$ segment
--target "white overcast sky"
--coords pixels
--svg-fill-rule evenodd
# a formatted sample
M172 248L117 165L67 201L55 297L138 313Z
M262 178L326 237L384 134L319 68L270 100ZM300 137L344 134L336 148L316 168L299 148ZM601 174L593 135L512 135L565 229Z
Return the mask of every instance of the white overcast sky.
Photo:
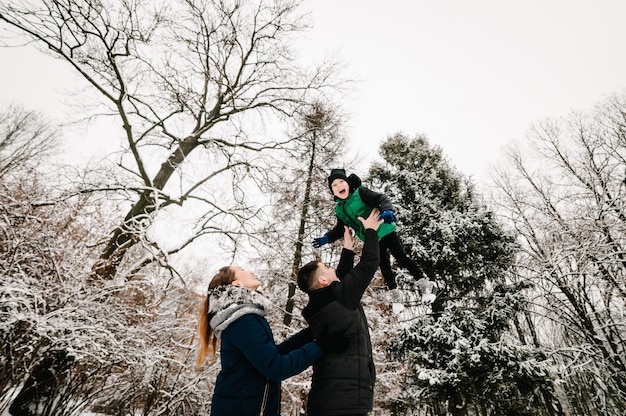
M626 92L626 1L622 0L324 0L307 0L304 8L310 10L314 28L307 36L305 55L310 60L336 54L346 65L346 74L359 81L354 91L340 103L350 115L346 132L352 144L367 160L376 157L379 143L389 135L400 131L412 136L418 133L428 135L431 144L440 146L448 159L464 174L473 176L479 183L486 180L488 167L502 156L502 146L514 139L522 139L532 123L547 117L563 117L573 110L587 110L610 95ZM61 117L63 109L61 93L71 80L67 73L67 66L58 61L45 59L31 48L0 49L0 101L17 103Z
M563 117L573 110L587 110L611 94L626 92L626 1L622 0L366 0L314 0L310 5L316 25L310 41L328 53L338 50L357 78L363 80L354 98L342 103L352 115L348 134L353 142L378 143L394 132L401 131L411 136L421 132L429 137L431 144L440 146L448 158L459 170L481 182L487 179L487 167L502 156L502 146L514 139L522 139L532 123L547 117Z

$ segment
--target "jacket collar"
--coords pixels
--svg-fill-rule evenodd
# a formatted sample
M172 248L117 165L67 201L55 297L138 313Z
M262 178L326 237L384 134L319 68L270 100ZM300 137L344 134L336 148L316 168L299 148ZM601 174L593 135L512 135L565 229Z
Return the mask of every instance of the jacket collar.
M309 294L309 302L307 306L303 309L302 314L307 321L324 307L336 300L336 296L332 287L340 282L333 282L329 286L315 290Z
M268 299L264 297L261 293L245 288L232 285L221 285L214 289L210 289L208 293L209 301L209 308L208 312L210 319L210 325L213 329L217 338L221 338L221 333L232 323L242 316L250 313L262 316L266 316L266 306L272 305Z

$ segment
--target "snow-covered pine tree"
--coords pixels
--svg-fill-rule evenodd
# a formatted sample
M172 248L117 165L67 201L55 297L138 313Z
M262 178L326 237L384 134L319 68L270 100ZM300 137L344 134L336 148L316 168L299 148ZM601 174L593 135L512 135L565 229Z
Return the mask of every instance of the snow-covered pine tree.
M430 278L438 283L438 295L429 313L423 313L425 307L417 305L410 295L415 288L413 278L402 273L399 283L405 301L404 326L400 336L390 349L391 355L404 363L406 371L402 393L388 404L395 414L460 415L476 414L537 415L559 415L559 406L552 393L549 366L541 352L521 342L511 330L518 314L525 308L524 287L508 284L507 276L511 271L512 261L515 250L514 239L504 231L476 193L471 180L462 177L445 159L440 148L430 146L427 137L419 136L412 139L397 133L381 145L382 162L372 164L369 180L373 188L385 193L394 203L399 219L399 234L408 251Z

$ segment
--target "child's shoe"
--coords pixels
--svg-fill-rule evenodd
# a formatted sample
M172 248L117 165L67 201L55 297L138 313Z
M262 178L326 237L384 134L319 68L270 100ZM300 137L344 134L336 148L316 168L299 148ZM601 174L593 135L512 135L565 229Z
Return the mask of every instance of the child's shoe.
M419 287L422 294L422 303L428 305L433 303L436 298L436 291L437 287L435 283L427 278L422 278L417 281L418 288Z

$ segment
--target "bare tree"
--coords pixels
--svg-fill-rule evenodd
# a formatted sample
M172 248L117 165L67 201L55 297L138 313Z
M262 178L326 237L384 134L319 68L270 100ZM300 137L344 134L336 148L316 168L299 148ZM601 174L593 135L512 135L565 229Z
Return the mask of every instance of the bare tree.
M58 144L58 130L40 114L14 105L0 111L0 180L9 172L17 173L37 166L43 159L52 154Z
M243 237L249 240L244 244L253 248L250 257L267 270L260 273L264 284L263 291L279 308L268 316L277 337L287 337L306 324L299 311L306 303L306 295L297 289L296 279L297 273L302 264L314 259L322 259L329 264L337 263L342 243L334 244L332 249L315 250L312 245L313 237L320 236L335 225L336 218L333 212L332 195L327 184L327 177L331 168L355 166L355 161L346 158L348 147L343 133L344 119L341 109L331 102L319 99L302 108L293 119L287 134L293 140L280 152L273 153L271 158L266 158L267 168L261 185L262 195L269 208L263 211L267 218L257 232ZM292 414L301 412L307 396L310 382L310 372L306 371L283 382L283 413ZM388 316L377 308L368 319L374 328L381 320L388 331ZM396 363L385 363L389 368Z
M293 254L283 324L290 325L293 314L296 290L296 278L303 261L305 238L310 242L311 221L315 212L314 206L320 206L320 188L325 189L325 178L330 168L329 164L336 160L345 147L345 141L339 132L341 125L341 118L338 113L319 103L315 103L310 109L300 117L300 127L302 134L296 142L296 147L294 151L296 164L302 162L303 166L295 167L294 183L302 183L303 188L300 196L299 192L301 187L288 187L281 192L283 196L282 200L278 202L278 207L293 207L297 226L293 251L289 250ZM286 241L294 241L291 237Z
M49 173L35 168L46 163L46 155L55 151L57 129L36 113L12 106L3 111L0 126L2 170L0 177L0 308L0 332L3 346L0 352L0 414L10 407L11 414L39 414L70 413L84 404L74 399L99 382L94 379L92 384L85 384L88 370L79 375L71 374L76 362L67 333L78 327L71 324L75 309L68 307L69 299L77 299L82 286L71 277L86 252L84 241L89 238L89 227L78 219L80 213L87 205L88 197L80 196L55 204L43 205L37 202L47 199L53 185ZM80 385L85 385L74 397L70 391ZM78 319L80 328L85 329L85 319ZM72 400L65 400L70 394Z
M55 151L53 140L41 140L55 137L56 127L43 121L37 114L10 106L0 124L0 137L10 137L10 145L2 149L19 149L2 153L3 160L9 160L0 179L0 356L0 414L25 415L62 415L78 414L88 408L97 413L116 414L138 413L159 415L207 413L210 403L200 375L191 370L192 349L190 345L195 332L197 296L176 281L167 285L153 284L167 278L168 269L152 268L155 280L112 281L90 285L83 277L89 273L89 259L94 257L89 242L95 241L98 227L112 227L116 222L109 219L113 203L92 192L68 191L63 169L35 169L39 164L48 167L42 150ZM65 196L58 198L59 192L63 184ZM85 173L80 179L92 182ZM21 157L4 157L17 154ZM70 174L80 174L71 169Z
M626 301L624 244L626 235L626 97L615 96L600 104L590 113L577 112L562 120L545 120L534 126L529 133L529 151L515 146L509 151L508 168L497 171L495 178L501 211L519 234L522 252L518 259L521 276L534 284L536 300L533 321L529 321L529 329L536 325L535 341L552 350L563 372L557 376L568 382L562 386L576 414L600 415L625 413L626 405L626 363L623 353L626 343L623 309Z
M200 215L199 228L193 238L211 232L228 233L228 228L221 225L244 221L249 214L236 202L229 204L202 193L202 189L214 184L231 183L235 188L240 177L249 174L254 167L249 155L278 147L280 140L265 140L259 132L265 116L289 116L316 91L328 85L332 68L319 69L308 75L297 67L288 41L303 27L297 1L185 0L169 3L80 0L45 0L34 4L28 1L18 0L0 5L0 22L42 49L65 62L82 76L99 95L101 102L93 102L95 115L112 117L121 126L125 144L118 162L119 168L131 174L132 179L123 190L131 193L130 206L121 224L112 231L94 268L96 274L107 279L114 276L128 249L142 239L159 209L193 200L203 204L204 213ZM182 168L196 149L203 150L202 173L196 177L183 174Z

